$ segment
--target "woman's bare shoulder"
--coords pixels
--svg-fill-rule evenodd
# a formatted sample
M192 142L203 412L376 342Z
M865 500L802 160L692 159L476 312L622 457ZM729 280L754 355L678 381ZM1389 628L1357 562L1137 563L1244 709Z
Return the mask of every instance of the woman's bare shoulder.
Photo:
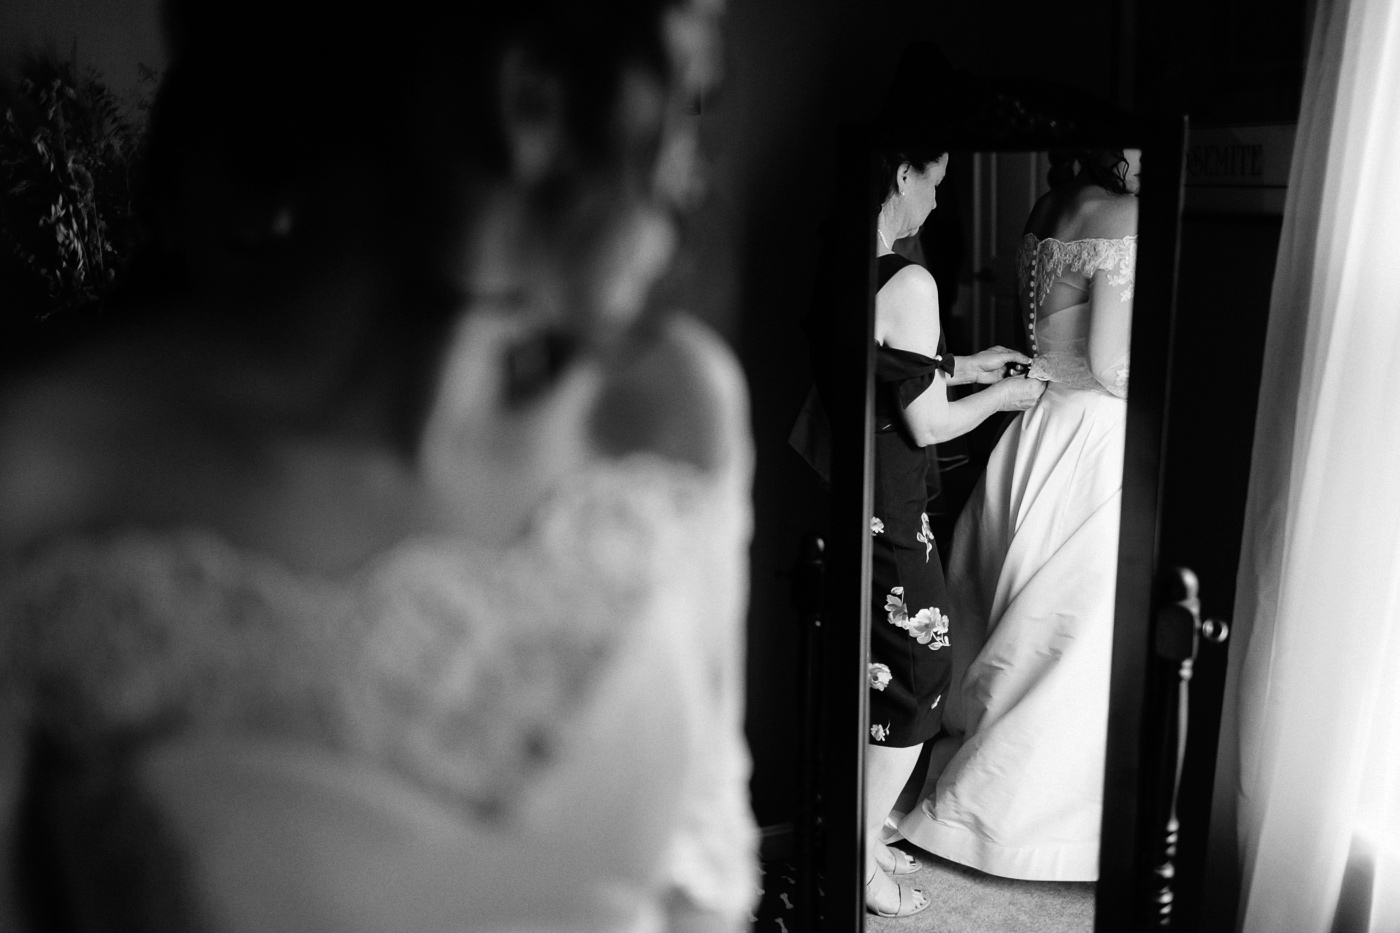
M940 330L938 293L935 281L926 268L916 264L907 266L892 276L877 295L877 340L886 345L928 355L935 354Z
M938 296L936 283L931 274L925 267L912 262L895 273L878 293L878 300L892 312L899 315L908 314L927 317L931 310L935 318L938 310Z
M1092 188L1076 205L1072 215L1067 219L1076 231L1075 239L1118 239L1137 234L1138 200L1136 196L1114 194Z
M97 494L99 450L109 445L97 439L108 434L120 408L93 383L66 372L48 372L10 385L0 398L0 540L8 551L77 521Z
M0 395L0 543L9 548L85 525L108 512L138 484L160 483L159 471L172 463L196 461L199 435L171 393L165 398L152 371L118 351L97 350L55 365L8 384Z
M1136 235L1138 227L1138 197L1131 195L1113 195L1097 203L1092 216L1093 226L1100 231L1092 235L1105 238L1116 239Z
M747 452L748 396L743 373L732 351L717 333L693 317L678 314L669 318L647 344L625 364L610 374L598 401L593 420L593 432L606 451L616 454L645 451L712 470L726 468Z
M1064 241L1091 239L1116 239L1136 234L1138 203L1136 196L1114 194L1097 187L1087 185L1070 192L1053 191L1043 196L1033 209L1026 230L1042 238L1051 237Z

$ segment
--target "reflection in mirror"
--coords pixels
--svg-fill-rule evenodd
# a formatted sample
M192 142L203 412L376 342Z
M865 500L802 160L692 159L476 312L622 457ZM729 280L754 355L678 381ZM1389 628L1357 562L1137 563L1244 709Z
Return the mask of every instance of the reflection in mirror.
M1138 150L947 154L935 148L884 153L874 248L877 266L875 308L876 373L866 812L865 894L868 912L884 916L957 914L965 924L981 910L1005 911L1008 897L1062 929L1090 929L1098 868L1136 251Z

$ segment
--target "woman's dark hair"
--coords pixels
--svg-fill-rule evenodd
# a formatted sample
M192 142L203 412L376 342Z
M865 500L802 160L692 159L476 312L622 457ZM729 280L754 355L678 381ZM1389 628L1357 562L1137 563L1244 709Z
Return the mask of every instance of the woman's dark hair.
M1047 181L1052 188L1076 180L1103 188L1115 194L1129 194L1126 177L1128 165L1123 150L1105 149L1083 149L1079 150L1056 150L1049 153L1050 168L1047 174Z
M260 189L287 188L347 157L373 165L385 183L403 192L384 206L412 209L410 229L423 230L423 212L440 199L430 197L449 163L491 173L507 167L494 80L500 52L509 45L523 46L540 66L561 76L566 91L564 116L574 152L585 168L609 161L610 119L625 68L641 64L666 78L668 64L660 27L661 14L678 0L514 0L508 3L436 3L431 0L401 0L390 17L380 9L353 4L332 9L314 0L166 0L162 14L172 61L151 114L149 197L154 203L173 194L163 183L185 145L205 145L220 151L239 175Z
M560 78L571 159L567 168L541 186L539 207L547 217L588 193L596 173L609 171L623 156L613 120L625 71L639 66L669 80L661 16L679 0L512 0L508 3L401 0L391 15L363 3L329 7L314 0L166 0L162 12L171 62L152 109L143 208L160 244L160 220L187 209L176 181L191 152L213 153L241 190L273 198L320 184L338 166L355 166L355 187L329 194L367 218L396 287L394 298L364 321L342 321L354 331L352 361L340 370L346 386L365 382L366 371L387 374L404 448L413 448L436 382L447 333L464 302L438 262L462 224L460 191L464 178L501 176L509 167L496 83L502 52L521 48L537 66ZM179 270L160 264L172 280ZM286 322L269 321L269 333Z
M947 148L936 144L882 151L880 159L878 189L881 193L880 202L876 207L877 212L881 204L897 191L897 172L903 164L909 164L915 171L923 173L932 165L947 155Z
M921 173L948 153L947 139L941 129L949 119L951 85L957 83L951 65L937 45L930 41L917 41L906 46L901 53L889 89L876 114L874 125L881 138L897 143L906 140L918 140L917 144L906 146L896 145L882 153L878 181L881 203L896 191L896 176L900 166L906 163Z

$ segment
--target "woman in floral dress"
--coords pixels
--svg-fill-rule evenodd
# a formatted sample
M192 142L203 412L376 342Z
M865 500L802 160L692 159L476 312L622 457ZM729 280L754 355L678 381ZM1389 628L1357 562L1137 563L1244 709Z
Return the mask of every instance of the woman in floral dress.
M997 411L1028 409L1043 390L1043 384L1019 377L1004 379L1008 363L1030 363L1022 354L999 347L955 359L946 352L940 328L936 286L928 270L894 253L893 242L916 233L936 204L936 189L947 171L947 151L893 152L885 160L886 193L877 223L878 290L876 297L876 416L873 533L873 597L870 658L870 743L867 756L867 828L866 898L869 911L886 916L903 916L923 910L930 902L921 890L896 884L889 874L905 874L918 867L906 854L893 852L880 843L879 832L919 755L921 745L938 733L950 672L947 605L940 559L927 523L926 446L962 435ZM946 386L972 382L995 384L966 398L949 402Z

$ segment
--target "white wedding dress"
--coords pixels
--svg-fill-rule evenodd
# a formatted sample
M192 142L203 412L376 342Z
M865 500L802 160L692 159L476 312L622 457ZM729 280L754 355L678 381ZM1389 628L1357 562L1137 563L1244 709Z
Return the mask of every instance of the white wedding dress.
M542 502L526 535L503 551L462 538L408 539L348 577L306 576L204 529L122 529L55 540L5 567L0 605L0 754L7 763L31 756L28 781L19 767L0 768L0 830L12 846L23 789L45 788L61 853L89 853L66 862L68 891L119 928L132 917L157 916L162 929L382 931L660 931L676 895L742 929L756 897L756 833L748 801L749 756L743 738L742 662L751 459L747 438L735 437L723 468L709 472L641 453L598 463ZM0 918L15 905L15 890L0 891ZM726 399L743 398L731 366Z
M1002 877L1086 882L1097 878L1125 430L1128 360L1137 237L1063 241L1026 234L1018 258L1018 278L1035 356L1030 375L1049 382L1039 402L1008 425L955 527L947 574L954 672L944 724L950 736L936 741L928 778L918 805L899 821L899 834L930 852Z

